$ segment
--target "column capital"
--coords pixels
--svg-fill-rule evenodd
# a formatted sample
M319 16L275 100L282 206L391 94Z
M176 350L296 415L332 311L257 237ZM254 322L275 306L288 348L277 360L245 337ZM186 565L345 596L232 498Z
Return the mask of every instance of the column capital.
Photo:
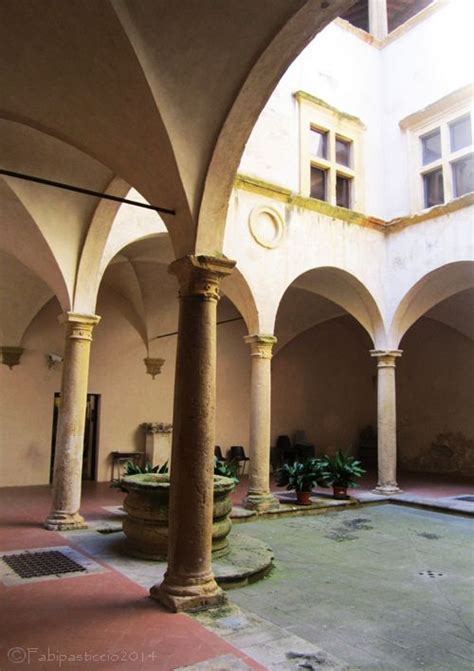
M193 296L201 296L207 300L219 300L220 296L219 291L219 286L220 282L223 278L231 273L237 263L224 257L215 257L203 255L196 256L192 255L188 255L172 262L169 267L169 272L177 276L180 286L180 297Z
M24 348L19 346L0 346L0 353L2 357L2 363L6 365L11 369L15 366L20 364L20 360L22 355L24 351Z
M396 364L396 358L401 356L404 350L392 350L370 350L370 356L377 358L377 368L385 368L390 367L395 368Z
M151 375L154 381L156 375L161 374L161 369L166 360L162 358L147 357L143 359L146 369L146 373Z
M268 334L251 334L253 335L244 336L245 343L249 345L251 349L251 355L259 358L270 359L272 358L272 349L277 340L275 336Z
M92 334L93 328L100 322L101 316L90 314L76 313L68 311L60 315L58 319L60 323L65 324L66 328L66 337L76 340L83 340L92 341Z

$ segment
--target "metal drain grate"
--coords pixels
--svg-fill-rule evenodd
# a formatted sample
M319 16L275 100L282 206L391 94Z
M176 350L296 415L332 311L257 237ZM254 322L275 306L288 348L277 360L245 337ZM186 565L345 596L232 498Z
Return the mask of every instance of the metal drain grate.
M57 575L75 572L83 572L87 569L66 555L59 551L44 551L42 552L22 552L17 554L1 556L3 560L20 578L30 578L44 576Z
M454 497L456 500L469 502L474 503L474 496L472 495L466 495L464 496L460 496Z
M23 584L39 581L71 578L104 572L105 568L77 550L69 546L55 546L53 547L31 548L4 552L0 554L0 582L8 586Z
M434 571L430 569L427 570L419 572L419 575L431 578L435 578L442 577L444 574L440 572Z

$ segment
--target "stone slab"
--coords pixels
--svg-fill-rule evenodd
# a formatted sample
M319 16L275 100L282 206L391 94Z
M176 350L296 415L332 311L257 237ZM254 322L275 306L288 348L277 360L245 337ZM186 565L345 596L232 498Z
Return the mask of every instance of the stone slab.
M250 667L233 655L225 655L209 660L204 661L190 666L176 668L175 671L249 671Z
M133 558L124 551L125 537L120 528L108 520L95 520L90 528L78 531L61 532L63 536L87 553L108 563L114 568L147 589L162 581L167 566L166 562ZM230 536L231 548L227 556L212 560L212 566L216 580L225 590L239 587L264 577L272 569L273 552L267 543L257 538L232 531Z

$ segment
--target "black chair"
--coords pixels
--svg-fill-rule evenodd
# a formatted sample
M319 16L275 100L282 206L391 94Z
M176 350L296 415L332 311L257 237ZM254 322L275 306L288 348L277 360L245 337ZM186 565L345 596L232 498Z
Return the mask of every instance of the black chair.
M315 455L315 450L314 445L307 441L306 434L304 430L297 430L294 434L294 446L297 453L298 459L303 460L314 457Z
M224 456L223 458L221 447L218 445L216 445L214 451L214 456L220 461L225 461Z
M295 449L292 445L290 439L288 435L279 435L276 442L276 452L278 456L279 461L283 463L294 463L295 460L297 460L297 454Z
M229 453L229 462L233 462L238 464L238 466L242 466L242 470L241 474L243 475L245 472L245 464L249 461L249 457L246 456L243 446L231 446Z

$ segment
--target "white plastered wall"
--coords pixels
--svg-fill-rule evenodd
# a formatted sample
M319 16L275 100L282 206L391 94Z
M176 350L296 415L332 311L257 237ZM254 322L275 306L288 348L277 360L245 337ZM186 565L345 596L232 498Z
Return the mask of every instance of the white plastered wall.
M382 189L385 220L410 214L410 180L418 180L415 172L408 162L408 147L406 135L398 123L407 116L419 111L460 88L472 83L474 54L472 38L472 23L474 16L474 7L471 0L454 0L440 4L439 10L426 12L426 18L388 44L380 52L382 76L381 98L383 102L382 123L383 128L381 154L390 160L384 160Z
M365 193L366 211L375 216L382 216L384 207L381 197L382 178L379 165L381 101L377 93L380 89L380 59L378 50L332 22L318 35L287 70L261 114L248 141L238 172L249 175L287 188L298 194L300 187L299 136L300 132L298 104L293 95L296 91L303 90L321 99L343 112L358 117L368 128L364 133L363 158L365 169Z

